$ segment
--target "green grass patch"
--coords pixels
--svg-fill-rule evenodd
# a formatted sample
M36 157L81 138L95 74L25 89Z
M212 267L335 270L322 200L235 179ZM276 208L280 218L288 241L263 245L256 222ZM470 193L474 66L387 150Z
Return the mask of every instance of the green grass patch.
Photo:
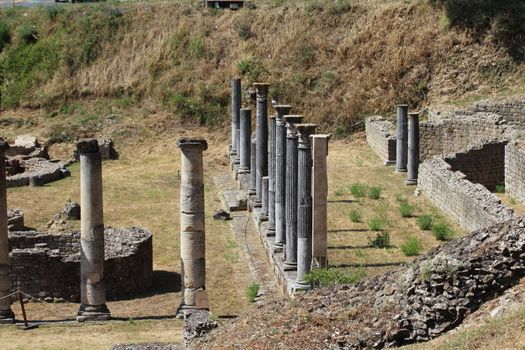
M381 196L381 189L378 187L371 187L368 192L368 198L376 200L380 198Z
M253 283L249 285L246 291L246 296L248 300L248 301L253 303L256 299L258 295L260 287L260 284L257 283Z
M388 232L384 231L385 232L378 232L374 238L370 238L369 240L369 244L371 247L378 248L386 248L390 247L390 235Z
M316 287L325 287L342 284L354 284L358 282L367 275L365 269L357 269L347 272L343 272L339 270L330 268L328 269L315 269L306 275L306 281L310 283Z
M416 256L420 255L422 249L421 240L418 238L414 236L409 236L401 246L401 250L404 255L410 257Z
M404 218L408 218L413 216L414 207L407 202L402 202L399 207L399 211L402 217Z
M436 239L442 241L447 241L453 238L454 234L454 232L452 228L447 224L443 222L439 222L434 224L432 228L432 232Z
M417 223L420 229L426 231L431 230L432 226L433 220L432 216L428 215L422 215L417 219Z
M497 193L505 193L505 184L497 184L495 187L495 188L494 192Z
M367 193L368 187L366 184L355 183L355 184L350 185L350 191L352 195L356 198L361 198L365 197Z
M362 220L362 215L360 211L358 210L351 210L349 214L350 220L355 223L361 222Z
M373 217L368 221L368 225L371 231L379 231L383 230L386 225L386 221L384 218L380 217Z

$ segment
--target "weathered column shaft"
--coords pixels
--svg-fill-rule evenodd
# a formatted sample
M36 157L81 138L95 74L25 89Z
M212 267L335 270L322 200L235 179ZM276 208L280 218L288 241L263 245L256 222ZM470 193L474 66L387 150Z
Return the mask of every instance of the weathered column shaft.
M5 153L9 148L8 144L0 137L0 323L14 323L14 315L11 309L11 298L4 298L10 294L9 263L9 250L7 214L6 172L5 163Z
M409 114L408 137L408 168L406 184L409 185L417 185L418 181L418 173L420 158L420 145L419 122L419 113L415 112Z
M407 172L408 143L407 145L408 137L408 124L407 126L408 118L408 105L397 105L397 128L396 151L396 172Z
M104 234L103 211L102 180L102 167L101 156L97 139L82 139L77 144L77 148L80 155L80 175L81 219L81 304L77 319L78 321L108 319L110 315L106 305L106 294L104 276Z
M285 186L286 182L285 178L286 174L286 123L283 116L288 114L292 106L284 105L278 105L274 107L277 113L275 125L275 209L274 213L275 217L275 247L276 251L282 251L286 240L286 215L285 208L286 188Z
M269 84L257 83L253 85L256 89L256 122L257 144L256 169L256 191L255 206L258 207L262 206L262 178L268 175L268 126L267 97Z
M240 121L241 93L241 81L238 77L231 80L231 103L232 125L231 133L232 139L232 143L231 152L234 160L239 158L239 149L240 149L238 136L237 135L237 131L240 127Z
M328 144L331 135L313 135L312 140L312 156L313 160L312 165L312 189L313 211L312 225L313 229L313 257L316 266L326 268L328 264L327 255L327 205L328 187L327 166Z
M297 200L298 196L297 192L298 160L298 155L297 150L298 140L296 130L294 124L302 122L302 116L285 116L287 129L286 142L286 163L285 190L286 194L285 201L286 229L285 258L285 269L290 270L296 269L297 265Z
M251 148L250 175L250 184L248 192L248 195L253 196L255 196L256 188L256 133L252 133L251 140Z
M268 220L268 200L269 190L268 192L269 184L269 180L268 176L264 176L262 180L263 180L262 185L262 206L261 211L260 220Z
M299 133L298 154L298 202L297 225L297 234L298 238L297 249L297 284L300 288L310 286L305 280L306 275L311 271L312 263L312 191L312 159L310 137L315 131L317 125L313 124L298 124L296 127Z
M207 143L204 139L185 138L177 140L177 144L181 151L180 217L180 239L182 282L182 308L207 308L207 299L205 289L205 278L206 274L205 265L205 199L203 176L203 151L207 149Z
M239 169L242 171L250 171L251 144L251 110L247 108L243 108L240 112L240 164Z
M270 119L269 138L269 154L268 175L269 179L268 192L268 221L267 236L275 236L276 227L275 226L275 146L276 124L276 117L272 116Z

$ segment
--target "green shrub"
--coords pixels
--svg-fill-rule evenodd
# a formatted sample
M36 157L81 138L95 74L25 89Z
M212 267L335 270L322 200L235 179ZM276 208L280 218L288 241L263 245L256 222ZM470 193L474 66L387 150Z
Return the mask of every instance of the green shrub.
M256 283L253 283L249 285L246 291L246 296L249 302L254 302L256 299L260 288L260 284Z
M27 24L24 24L18 28L16 34L17 40L20 44L25 45L33 44L33 43L37 42L38 38L38 33L35 27Z
M407 202L402 202L399 207L399 211L402 217L406 218L411 217L412 217L413 213L414 207L412 206Z
M370 238L369 240L369 244L371 247L378 248L386 248L390 247L390 237L389 233L385 231L386 232L379 232L377 233L375 238Z
M362 215L360 211L358 210L351 210L349 215L352 222L357 223L357 222L361 222L362 219Z
M0 21L0 52L7 44L11 43L11 34L9 26L4 21Z
M439 222L434 224L432 228L432 232L436 239L442 241L446 241L452 239L454 235L454 231L445 223L443 222Z
M368 198L376 200L380 198L381 194L381 189L378 187L371 187L369 190L368 194Z
M495 193L505 193L505 184L499 184L495 186Z
M241 39L246 40L253 36L253 34L251 30L251 21L252 20L247 17L242 17L234 21L233 26L233 28L238 34Z
M45 9L46 14L49 20L53 21L57 18L59 14L61 14L65 12L65 10L63 6L59 6L55 5L53 6L46 6Z
M367 192L368 186L364 184L357 183L350 185L350 191L352 195L356 198L360 198L365 197Z
M191 38L188 44L188 56L194 59L199 59L204 57L204 43L202 38L197 36Z
M309 273L305 277L306 281L310 283L316 287L324 287L331 286L339 284L354 284L358 282L367 275L365 269L358 269L345 273L335 269L314 269Z
M257 59L250 57L246 57L248 58L243 58L236 62L236 66L238 71L248 79L250 83L258 79L263 72L264 74L265 70L263 64Z
M423 230L430 230L432 227L432 223L433 221L432 216L428 215L422 215L417 219L417 223L420 229Z
M414 236L409 236L401 246L400 248L404 255L409 257L416 256L420 254L422 248L420 239Z
M386 222L384 218L378 217L373 217L375 218L371 218L368 222L369 227L371 231L379 231L383 230L383 229L386 224Z
M408 197L405 194L401 193L397 193L395 197L397 202L404 203L402 202L406 202L408 201Z

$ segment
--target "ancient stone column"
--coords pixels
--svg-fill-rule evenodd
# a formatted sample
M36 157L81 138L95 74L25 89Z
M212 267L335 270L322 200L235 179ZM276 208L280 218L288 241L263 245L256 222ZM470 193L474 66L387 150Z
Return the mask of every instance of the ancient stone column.
M264 176L262 180L263 180L262 185L262 205L260 217L259 217L261 221L265 221L268 220L268 194L269 182L269 178L268 176Z
M183 138L176 141L181 151L181 166L180 171L181 175L180 194L180 242L182 286L182 296L181 309L207 309L208 307L205 283L205 199L203 176L203 153L207 148L207 143L204 139L196 138Z
M297 132L295 128L295 124L302 123L303 116L293 115L286 115L284 118L286 122L287 131L286 142L286 164L285 187L285 196L286 233L285 252L285 261L284 266L285 270L295 270L297 267L297 196L298 158L298 152L297 148L298 142Z
M298 243L297 244L297 276L295 289L302 289L309 288L310 284L304 280L306 276L311 270L312 266L312 157L310 136L316 132L317 124L297 124L296 128L299 134L298 153L298 180L297 185L298 189L297 228Z
M6 183L5 152L9 149L9 145L4 140L0 138L0 324L9 323L14 323L15 317L11 309L11 298L4 298L10 294L9 264L9 249L8 234L7 211Z
M248 192L249 197L250 196L255 196L256 190L256 133L252 133L251 138L251 153L250 151L251 156L250 167L250 184Z
M312 248L314 267L326 268L328 264L327 255L327 207L328 185L327 166L328 144L331 135L313 135L311 139L312 143L312 189L313 211L312 223L313 231L313 250Z
M407 172L407 166L408 146L407 142L408 134L407 116L408 110L408 106L404 104L397 106L397 129L396 152L396 172Z
M282 252L286 241L286 236L285 193L286 157L286 123L283 117L288 114L292 107L288 105L276 105L274 108L277 113L275 120L275 183L275 209L274 213L275 217L275 245L274 250L277 252Z
M234 161L239 158L239 141L237 131L240 127L240 120L241 94L241 81L238 77L231 80L231 104L232 126L231 132L232 140L231 152L232 160Z
M248 108L244 108L240 110L240 160L239 173L248 173L250 170L251 144L251 110Z
M271 116L270 119L269 135L268 170L268 176L269 180L268 189L268 225L266 235L274 238L276 229L275 224L275 146L276 124L276 116Z
M104 276L104 234L102 184L102 167L101 156L97 139L81 139L77 144L77 149L80 156L80 185L81 207L81 302L76 321L87 321L106 320L110 318L110 312L106 305L106 294Z
M413 112L409 113L408 136L408 167L406 183L408 185L417 185L418 181L419 158L420 146L419 123L419 113Z
M262 178L268 175L268 125L267 102L267 97L269 84L261 83L255 83L254 86L256 90L256 127L257 139L256 172L256 190L255 207L262 207Z

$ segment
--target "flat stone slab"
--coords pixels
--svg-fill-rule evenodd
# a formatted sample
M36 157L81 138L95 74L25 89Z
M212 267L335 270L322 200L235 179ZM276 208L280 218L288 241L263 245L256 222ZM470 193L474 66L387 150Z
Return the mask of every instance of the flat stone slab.
M225 210L229 212L242 211L247 210L247 203L246 194L244 191L237 189L237 185L235 181L229 174L214 176L214 181L218 188L221 195L221 199Z

